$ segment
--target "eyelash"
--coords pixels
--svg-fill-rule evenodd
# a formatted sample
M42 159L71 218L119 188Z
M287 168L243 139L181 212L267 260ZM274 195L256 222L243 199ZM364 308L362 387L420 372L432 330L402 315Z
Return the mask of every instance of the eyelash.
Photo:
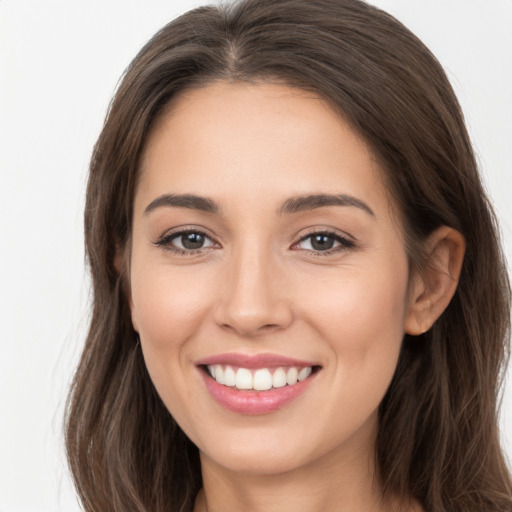
M190 256L202 253L203 252L211 247L215 246L215 243L212 238L202 231L197 229L183 229L178 231L172 232L164 235L154 244L180 256ZM172 241L191 234L199 235L212 242L211 246L194 249L183 249L172 245Z
M179 256L192 256L202 253L218 244L209 236L201 230L193 229L185 229L178 231L166 234L154 243L156 245ZM292 249L307 240L315 236L324 236L332 239L340 245L325 250L303 249L298 248L295 250L302 250L319 257L329 256L335 253L348 250L355 248L356 244L351 240L341 235L331 231L325 230L316 230L310 232L304 236L297 242L292 245ZM194 249L183 249L172 245L172 241L191 234L200 235L211 242L211 245Z
M301 243L315 236L324 236L332 239L339 244L338 246L325 250L303 249L303 250L320 257L333 255L333 254L355 248L356 244L348 238L332 231L326 230L314 230L303 236L297 243L295 243L291 248L295 247Z

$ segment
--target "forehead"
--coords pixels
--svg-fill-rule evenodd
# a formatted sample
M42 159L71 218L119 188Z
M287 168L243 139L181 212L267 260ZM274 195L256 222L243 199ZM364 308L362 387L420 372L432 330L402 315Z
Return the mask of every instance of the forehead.
M148 196L164 193L195 193L215 197L219 199L237 196L250 204L252 199L263 198L281 200L286 196L318 192L343 193L364 197L368 200L388 203L381 177L381 170L367 144L324 100L308 92L277 84L254 84L218 82L201 88L185 91L173 100L161 116L148 137L141 162L141 178L138 192Z

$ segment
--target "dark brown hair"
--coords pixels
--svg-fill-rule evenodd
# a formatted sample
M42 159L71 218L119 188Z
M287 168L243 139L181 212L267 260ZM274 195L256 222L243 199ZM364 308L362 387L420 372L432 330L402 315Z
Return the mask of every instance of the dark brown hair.
M147 135L162 109L181 91L219 81L276 82L307 90L325 99L368 143L385 172L388 189L399 207L411 268L422 271L421 241L442 224L459 230L466 238L467 250L457 291L446 311L428 332L418 337L405 336L396 374L381 406L376 461L384 492L405 499L413 495L429 511L471 512L512 511L512 482L500 445L497 423L497 396L508 353L510 325L510 287L498 239L496 221L484 191L458 102L439 63L422 43L393 17L359 0L243 0L229 5L198 8L180 16L157 33L130 64L117 90L92 157L85 209L85 237L94 295L89 334L70 392L67 416L66 445L70 465L85 511L148 512L190 511L202 481L197 448L187 439L159 398L150 379L132 327L126 293L129 282L114 264L116 248L129 254L133 199L138 177L139 160Z

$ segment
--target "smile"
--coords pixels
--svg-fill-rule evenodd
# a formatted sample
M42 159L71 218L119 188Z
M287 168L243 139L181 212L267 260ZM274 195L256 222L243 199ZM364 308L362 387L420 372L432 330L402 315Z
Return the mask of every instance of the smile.
M292 386L309 377L313 371L313 367L309 366L305 367L296 367L294 366L287 368L280 367L276 368L268 368L250 369L242 367L238 368L228 365L218 365L208 365L207 370L210 376L219 384L241 390L248 390L263 391L280 388L287 386Z
M291 403L305 394L323 368L316 363L270 354L249 355L239 354L225 354L207 358L195 362L207 390L212 398L225 409L239 414L250 415L260 415L274 412Z

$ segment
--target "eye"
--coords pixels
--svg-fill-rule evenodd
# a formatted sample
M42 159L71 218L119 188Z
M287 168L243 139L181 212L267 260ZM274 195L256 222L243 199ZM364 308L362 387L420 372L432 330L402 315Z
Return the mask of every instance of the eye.
M348 248L354 247L354 242L340 235L330 232L314 232L302 238L293 248L309 251L329 253Z
M202 250L203 249L215 246L215 244L213 240L203 232L195 230L187 230L172 233L166 235L156 242L157 245L165 247L166 249L180 253L189 253Z
M195 250L213 245L213 243L204 233L196 232L187 232L175 235L171 240L171 244L181 249L190 250Z

